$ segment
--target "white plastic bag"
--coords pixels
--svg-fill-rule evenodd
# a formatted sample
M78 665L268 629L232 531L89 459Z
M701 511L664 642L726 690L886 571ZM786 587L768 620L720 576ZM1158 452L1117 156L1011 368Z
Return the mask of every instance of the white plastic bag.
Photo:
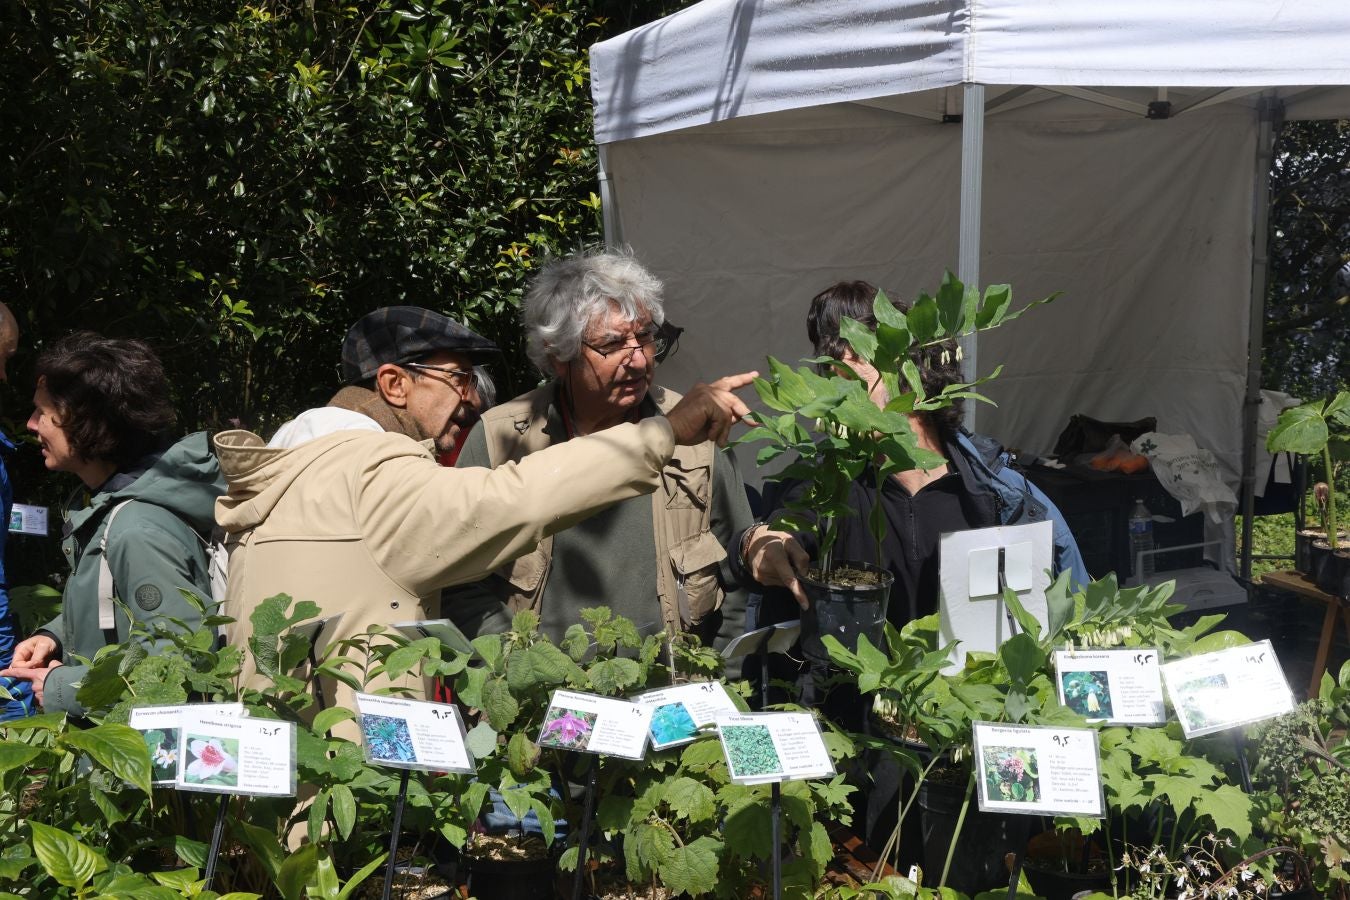
M1131 445L1133 450L1148 457L1153 470L1160 483L1180 503L1184 516L1203 509L1210 521L1217 524L1231 518L1236 512L1237 498L1234 492L1222 479L1217 459L1212 452L1198 447L1190 435L1169 435L1150 432L1140 436Z

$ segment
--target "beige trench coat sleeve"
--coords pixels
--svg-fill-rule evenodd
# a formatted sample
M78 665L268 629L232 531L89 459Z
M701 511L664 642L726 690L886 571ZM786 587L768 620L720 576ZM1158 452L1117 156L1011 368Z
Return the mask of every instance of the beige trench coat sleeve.
M666 419L658 417L615 427L534 453L520 462L489 469L444 469L428 480L424 460L413 457L388 461L368 469L358 487L357 518L363 525L365 542L381 569L412 593L424 596L443 587L483 578L502 564L533 550L543 537L569 527L612 503L653 492L674 447L673 433Z

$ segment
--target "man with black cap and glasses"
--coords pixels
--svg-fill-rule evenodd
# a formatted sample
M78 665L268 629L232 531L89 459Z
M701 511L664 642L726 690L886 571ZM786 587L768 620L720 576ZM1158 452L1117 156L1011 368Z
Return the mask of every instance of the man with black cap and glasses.
M430 310L394 306L372 312L354 324L343 346L344 386L324 408L306 412L282 428L270 444L246 430L224 431L214 439L229 489L215 510L231 551L227 597L222 612L237 621L226 629L229 643L245 645L252 628L248 617L263 599L282 593L319 604L326 616L343 613L332 641L362 634L369 625L440 617L440 589L482 577L507 561L533 550L540 540L617 501L653 492L675 447L725 441L731 426L749 411L731 392L751 383L753 372L698 386L663 417L628 423L494 470L441 468L432 453L452 448L462 406L475 404L474 362L495 354L495 345L456 322ZM324 699L348 706L342 695ZM325 693L347 689L325 683Z

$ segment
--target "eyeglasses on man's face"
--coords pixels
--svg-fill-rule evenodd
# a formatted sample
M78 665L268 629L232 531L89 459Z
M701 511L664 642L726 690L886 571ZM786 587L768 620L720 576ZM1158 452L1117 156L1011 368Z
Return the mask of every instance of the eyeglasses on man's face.
M451 386L456 390L461 391L474 384L475 376L474 372L447 366L441 366L422 363L405 363L402 367L413 369L435 372L449 376Z
M634 335L631 344L627 338L613 339L597 345L585 341L581 344L607 359L614 354L626 353L618 362L627 362L640 348L649 359L662 355L666 347L666 340L658 335L655 328L649 327Z

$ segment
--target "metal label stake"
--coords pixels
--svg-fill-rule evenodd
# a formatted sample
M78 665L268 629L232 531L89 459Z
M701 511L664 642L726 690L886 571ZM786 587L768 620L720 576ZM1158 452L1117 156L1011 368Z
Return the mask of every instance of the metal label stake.
M578 839L578 850L572 895L573 900L580 900L583 896L585 868L590 833L593 822L597 789L599 755L592 755L588 766L583 812Z
M782 894L782 845L781 808L781 782L772 782L771 787L771 812L772 834L772 884L774 900L781 900Z
M392 826L392 831L389 847L389 857L386 869L385 880L382 895L382 900L390 900L396 865L396 856L399 845L402 819L406 802L411 769L403 769L401 773L399 792L394 807Z
M204 888L210 890L217 866L223 835L228 805L231 794L221 794L216 820L212 832L204 877Z

